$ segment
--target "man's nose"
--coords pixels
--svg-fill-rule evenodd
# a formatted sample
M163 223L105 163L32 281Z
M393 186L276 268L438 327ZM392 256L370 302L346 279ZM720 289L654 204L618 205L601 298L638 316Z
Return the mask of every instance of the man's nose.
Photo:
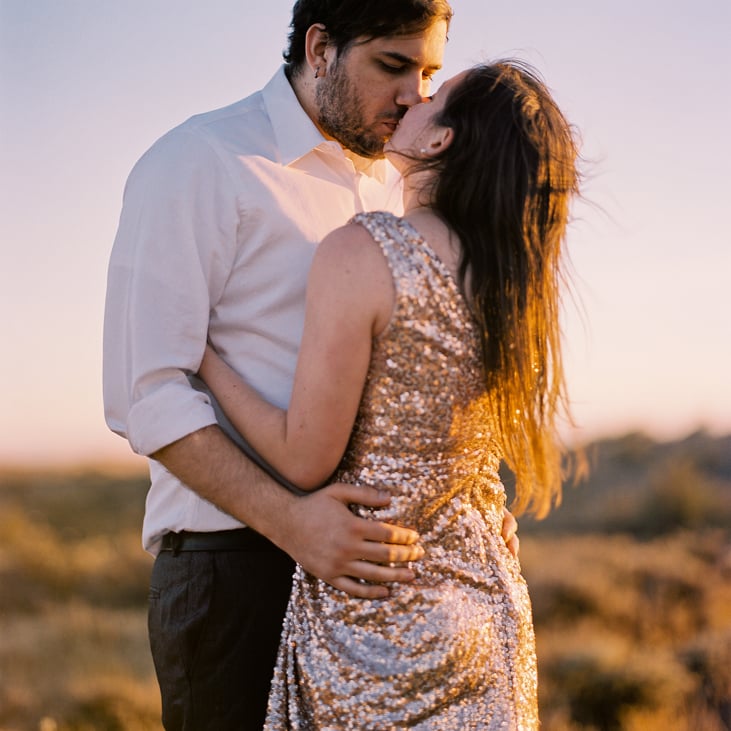
M426 94L428 94L428 81L422 78L421 73L417 74L411 75L404 79L399 88L396 103L400 106L410 107L422 102Z

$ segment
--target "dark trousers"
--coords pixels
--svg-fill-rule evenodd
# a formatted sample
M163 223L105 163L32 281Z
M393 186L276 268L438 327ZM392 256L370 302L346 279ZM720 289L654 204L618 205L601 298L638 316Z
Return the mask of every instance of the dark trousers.
M155 560L151 579L149 609L149 631L152 654L161 691L163 725L167 731L261 731L264 721L270 684L295 564L288 556L273 547L265 551L162 551Z

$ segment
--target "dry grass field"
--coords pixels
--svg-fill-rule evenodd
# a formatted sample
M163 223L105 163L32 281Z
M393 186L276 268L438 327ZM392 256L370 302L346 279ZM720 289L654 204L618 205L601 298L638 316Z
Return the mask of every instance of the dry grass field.
M5 731L141 731L160 729L158 692L147 643L145 605L151 559L140 547L139 529L146 487L144 479L115 480L102 475L5 474L0 489L0 730Z
M538 645L543 731L722 731L731 729L731 440L697 434L682 442L661 445L637 434L595 445L593 477L585 484L567 491L564 506L541 524L521 521L522 561L533 599ZM147 480L90 473L49 474L7 471L0 475L0 731L159 731L159 699L146 639L146 589L151 560L140 548L139 531Z

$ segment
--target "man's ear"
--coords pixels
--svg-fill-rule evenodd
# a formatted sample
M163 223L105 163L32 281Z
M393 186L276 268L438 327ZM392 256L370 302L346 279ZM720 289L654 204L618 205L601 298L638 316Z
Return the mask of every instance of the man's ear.
M327 52L329 40L329 36L324 25L319 23L311 25L306 34L305 41L305 51L306 61L310 69L310 73L315 79L326 75L327 71Z

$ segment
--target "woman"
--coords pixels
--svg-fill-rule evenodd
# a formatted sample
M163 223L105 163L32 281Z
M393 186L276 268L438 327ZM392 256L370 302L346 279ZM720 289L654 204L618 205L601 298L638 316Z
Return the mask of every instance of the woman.
M261 400L209 348L200 371L231 420L258 452L294 483L311 490L331 479L390 487L392 504L373 516L417 529L426 552L411 583L392 586L387 600L356 600L297 568L270 696L266 729L503 729L537 729L536 664L530 602L518 564L499 537L505 494L497 469L504 458L517 477L515 509L543 516L560 496L560 456L555 426L565 403L558 320L561 250L571 196L578 191L577 150L568 124L536 75L514 61L472 68L445 83L434 97L408 111L384 150L405 179L404 218L384 213L360 214L319 245L309 279L305 327L289 409L285 413Z

